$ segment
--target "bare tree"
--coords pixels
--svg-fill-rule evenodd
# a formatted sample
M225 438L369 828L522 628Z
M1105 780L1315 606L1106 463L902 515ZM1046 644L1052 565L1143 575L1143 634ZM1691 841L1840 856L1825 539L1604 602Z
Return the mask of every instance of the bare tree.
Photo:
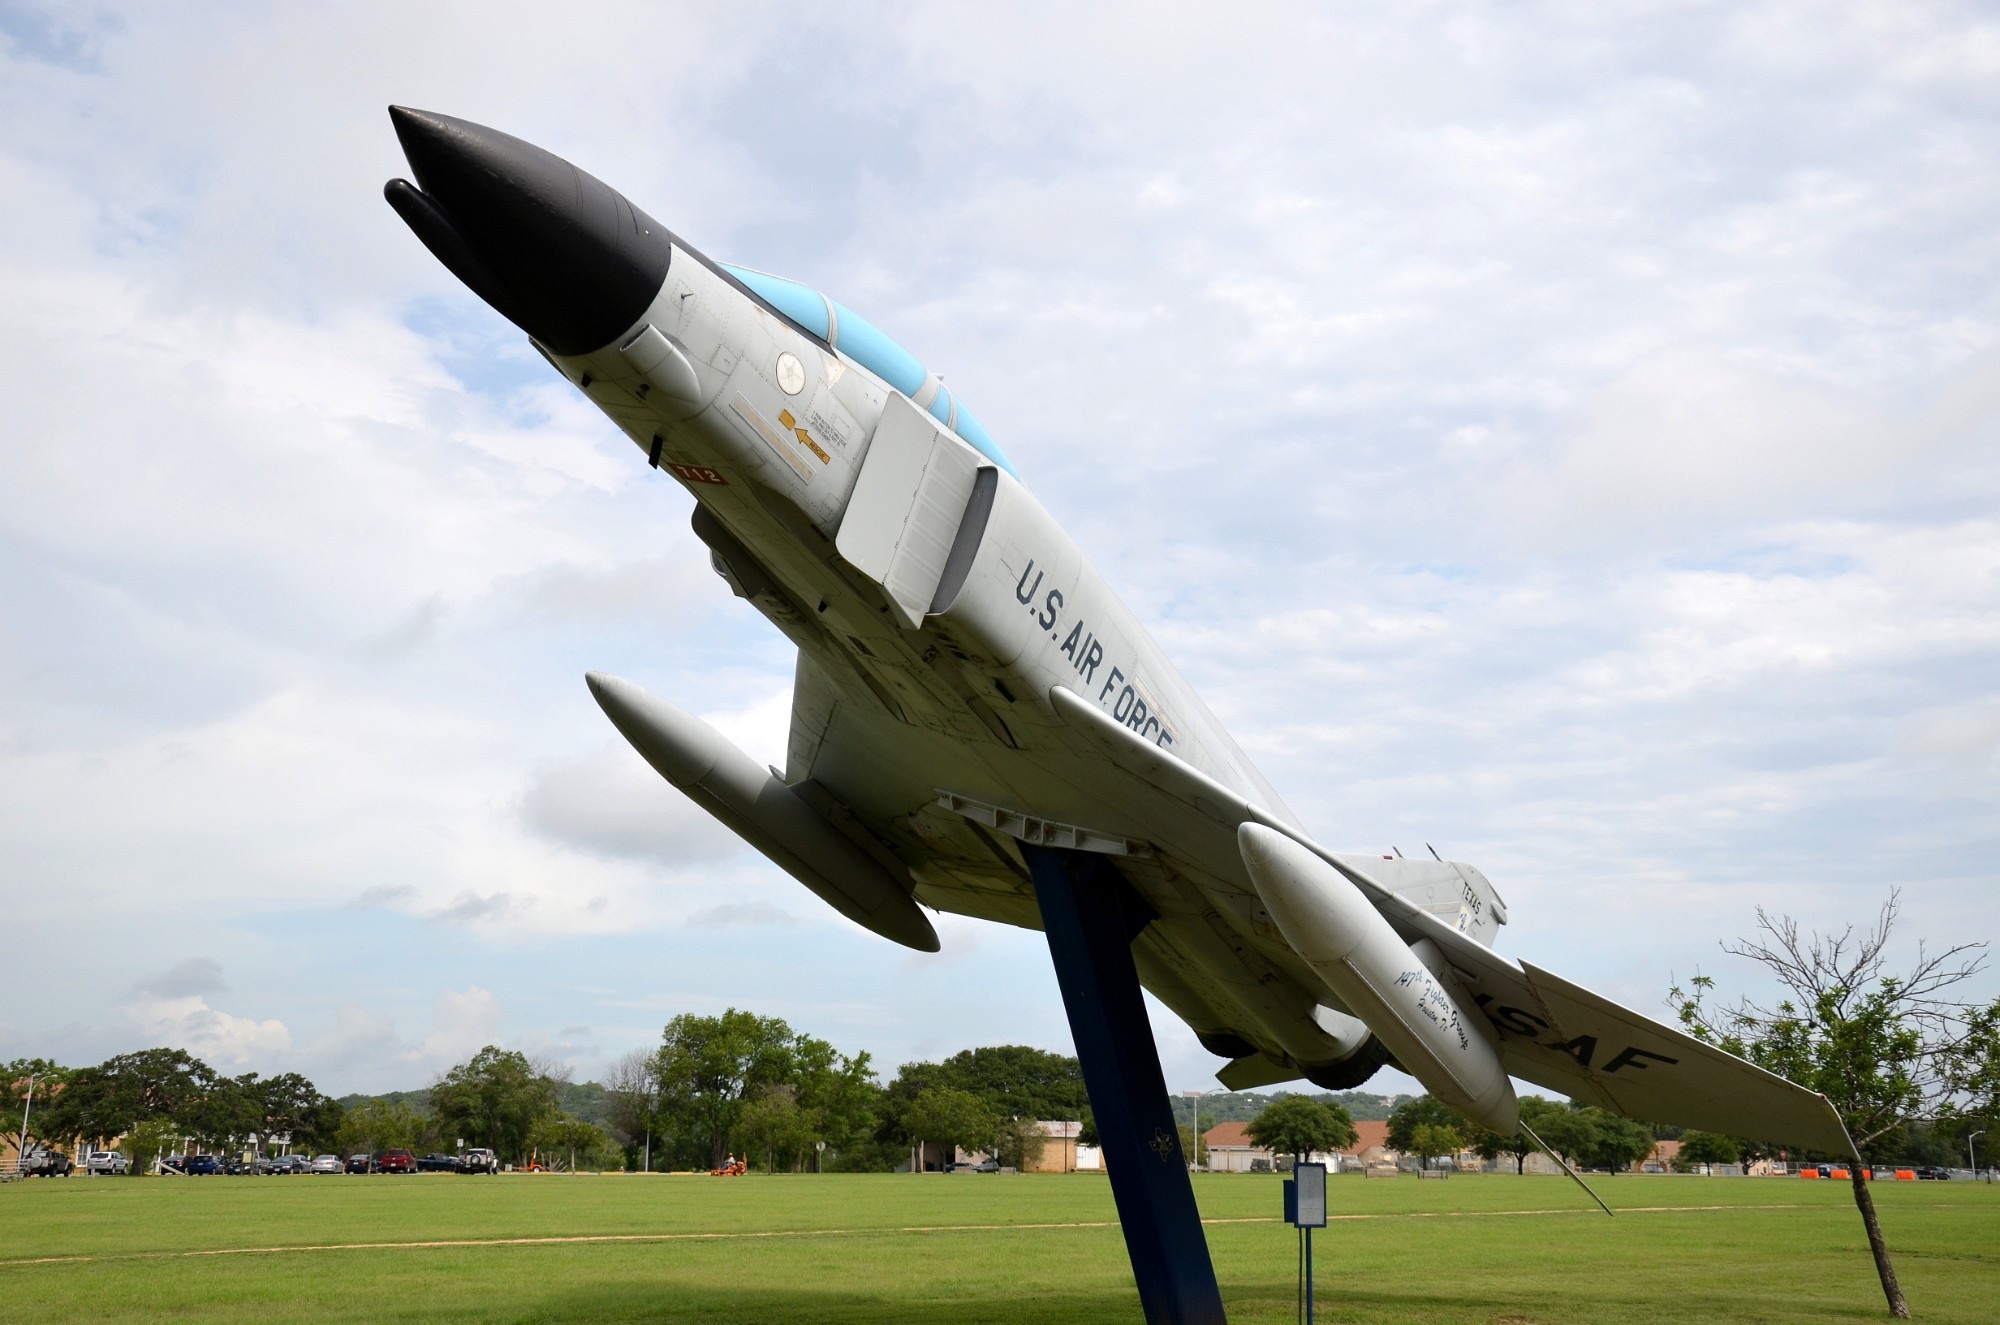
M1756 961L1773 975L1786 993L1772 1006L1744 997L1728 1007L1710 1007L1713 979L1698 974L1668 997L1689 1032L1826 1096L1838 1111L1855 1147L1851 1184L1892 1316L1907 1319L1909 1311L1882 1234L1866 1178L1866 1162L1911 1121L1949 1118L1960 1105L1967 1048L1979 1034L1980 1009L1947 994L1984 967L1984 942L1963 942L1931 954L1921 942L1907 971L1891 974L1886 950L1899 913L1899 892L1891 891L1873 927L1857 935L1852 924L1836 934L1802 933L1797 920L1756 911L1760 936L1722 945L1725 952Z
M629 1142L641 1140L643 1149L642 1171L650 1171L650 1136L657 1112L658 1083L653 1054L646 1049L635 1049L621 1056L611 1064L605 1079L605 1087L611 1102L610 1124Z
M532 1070L537 1074L560 1086L569 1086L574 1080L574 1066L545 1054L534 1054L529 1060Z

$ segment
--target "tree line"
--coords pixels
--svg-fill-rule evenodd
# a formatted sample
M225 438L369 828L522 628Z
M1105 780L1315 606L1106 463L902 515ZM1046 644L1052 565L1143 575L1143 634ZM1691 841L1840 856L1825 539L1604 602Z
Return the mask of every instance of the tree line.
M96 1148L116 1141L134 1173L146 1172L156 1158L189 1142L217 1153L294 1151L374 1154L386 1149L451 1150L463 1145L492 1147L506 1162L522 1163L545 1155L573 1165L616 1157L617 1148L605 1130L560 1108L568 1083L568 1070L490 1045L445 1073L413 1104L409 1098L364 1098L349 1106L329 1097L303 1075L224 1075L184 1050L159 1047L116 1056L94 1066L73 1069L45 1059L18 1059L0 1068L0 1082L7 1083L0 1109L0 1125L12 1140Z
M719 1015L684 1014L667 1023L658 1049L635 1051L616 1062L608 1077L609 1121L634 1167L672 1168L718 1167L732 1154L768 1171L888 1171L911 1161L913 1148L929 1145L985 1151L1018 1166L1038 1156L1043 1139L1033 1124L1042 1120L1087 1121L1088 1105L1077 1059L1025 1046L992 1046L964 1050L940 1062L905 1063L886 1084L877 1079L867 1052L848 1054L778 1018L732 1008Z
M670 1169L713 1168L738 1153L767 1171L887 1171L908 1162L914 1146L982 1150L1018 1167L1040 1155L1039 1120L1088 1121L1088 1104L1076 1059L1020 1045L968 1049L939 1062L906 1063L887 1084L877 1081L867 1052L849 1054L778 1019L732 1008L717 1016L682 1014L667 1024L658 1048L632 1052L614 1064L604 1083L572 1083L568 1067L488 1045L419 1091L332 1100L301 1074L226 1076L180 1048L145 1049L80 1069L28 1058L0 1067L0 1129L58 1146L118 1144L136 1173L146 1171L160 1154L187 1144L218 1153L287 1149L347 1154L402 1148L420 1153L483 1146L516 1165Z

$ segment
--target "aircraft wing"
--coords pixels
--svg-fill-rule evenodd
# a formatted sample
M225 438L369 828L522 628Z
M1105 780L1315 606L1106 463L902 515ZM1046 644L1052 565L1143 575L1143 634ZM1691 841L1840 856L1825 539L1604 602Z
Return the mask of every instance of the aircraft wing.
M1380 857L1331 852L1305 837L1300 830L1176 757L1139 737L1087 700L1058 687L1050 699L1064 725L1091 741L1113 765L1151 790L1157 803L1147 818L1164 850L1191 854L1198 869L1221 878L1242 878L1235 831L1243 823L1257 823L1288 836L1349 879L1407 944L1427 939L1443 954L1468 1004L1481 1011L1508 1074L1625 1116L1850 1155L1855 1149L1836 1111L1826 1098L1535 966L1497 953L1391 890L1378 878Z

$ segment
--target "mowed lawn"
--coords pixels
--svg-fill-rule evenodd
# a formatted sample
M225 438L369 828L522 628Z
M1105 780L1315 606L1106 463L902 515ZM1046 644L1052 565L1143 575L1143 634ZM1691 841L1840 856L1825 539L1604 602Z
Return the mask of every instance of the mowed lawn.
M711 1178L688 1176L341 1177L45 1180L0 1186L0 1321L483 1322L744 1321L1137 1322L1140 1314L1106 1181L1100 1176L950 1175ZM1320 1320L1382 1322L1610 1322L1875 1320L1886 1315L1846 1184L1797 1180L1621 1177L1596 1184L1620 1215L1606 1219L1563 1178L1462 1175L1444 1183L1337 1177L1328 1192L1337 1221L1315 1237ZM1985 1323L2000 1317L2000 1187L1954 1182L1881 1184L1876 1199L1918 1320ZM1195 1182L1232 1321L1292 1321L1296 1234L1276 1220L1280 1184L1268 1176L1208 1175Z

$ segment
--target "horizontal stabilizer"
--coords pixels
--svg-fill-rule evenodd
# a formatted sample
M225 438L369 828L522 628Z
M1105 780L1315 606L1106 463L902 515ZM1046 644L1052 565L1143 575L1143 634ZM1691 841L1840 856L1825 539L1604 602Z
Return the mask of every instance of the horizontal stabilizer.
M1234 1059L1215 1074L1218 1081L1231 1091L1243 1091L1299 1079L1301 1069L1260 1053Z
M1489 1004L1485 1010L1503 1034L1501 1054L1511 1074L1629 1117L1813 1149L1843 1158L1856 1152L1837 1111L1825 1097L1528 963L1520 965L1534 992L1540 1012Z

